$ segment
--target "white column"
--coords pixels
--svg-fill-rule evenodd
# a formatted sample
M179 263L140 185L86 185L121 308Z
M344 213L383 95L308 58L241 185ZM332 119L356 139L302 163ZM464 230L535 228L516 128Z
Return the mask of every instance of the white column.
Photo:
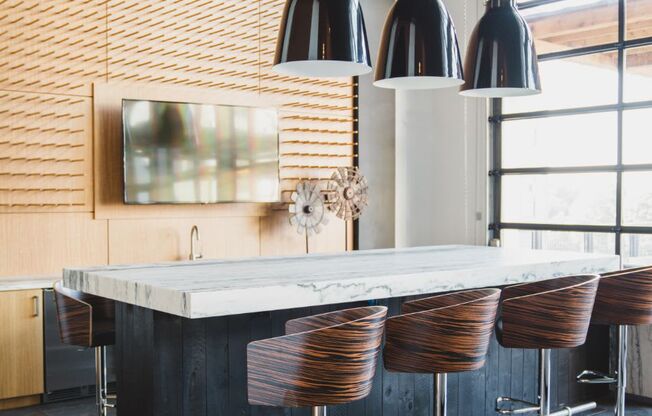
M369 182L369 205L360 219L359 242L361 249L384 248L394 248L394 224L395 197L394 193L395 161L395 126L394 122L395 108L394 94L393 90L380 89L372 85L374 73L360 77L359 87L360 95L359 110L360 152L360 169ZM361 0L374 67L386 15L393 3L393 0Z
M487 211L487 153L488 143L487 102L483 99L467 99L460 97L456 88L440 90L422 91L400 91L396 95L396 245L400 247L441 244L482 244L486 243ZM446 3L455 23L461 48L465 51L469 36L477 20L484 9L481 1L471 0L448 1Z

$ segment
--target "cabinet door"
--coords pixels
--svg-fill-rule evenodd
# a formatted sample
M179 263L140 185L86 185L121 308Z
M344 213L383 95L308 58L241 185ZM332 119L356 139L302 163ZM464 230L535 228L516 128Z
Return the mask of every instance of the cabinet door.
M28 291L20 291L0 292L0 399L39 394L43 393L44 368L43 361L43 333L42 290L30 290Z

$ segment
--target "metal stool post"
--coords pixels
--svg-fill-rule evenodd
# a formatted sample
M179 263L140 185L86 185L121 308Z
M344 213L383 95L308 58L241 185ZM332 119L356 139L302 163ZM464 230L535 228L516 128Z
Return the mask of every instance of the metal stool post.
M625 325L618 325L618 346L617 369L614 377L596 371L584 370L577 377L577 382L584 384L616 384L616 401L614 411L614 416L625 416L626 391L627 383L627 369L628 327Z
M500 289L478 289L433 296L403 303L400 315L387 319L387 331L384 357L384 366L389 371L407 373L434 373L433 416L447 416L447 374L474 371L482 367L485 361L489 343L492 334L500 296Z
M312 410L312 416L327 416L327 408L324 406L319 406L317 407L313 407Z
M446 416L447 412L447 373L440 373L435 375L435 380L434 387L435 385L434 397L435 401L433 406L434 412L433 410L434 416Z
M106 349L103 345L95 348L95 360L96 382L96 402L99 416L107 416L108 412L107 403L107 392L108 388L106 358Z
M614 416L625 416L626 389L627 383L627 370L626 366L628 351L628 325L652 325L652 265L606 273L602 275L591 320L592 324L618 326L618 362L617 369L610 374L604 374L596 371L584 370L577 377L578 383L591 384L616 384L616 404L614 410Z
M550 414L551 402L550 398L551 382L551 349L541 349L539 353L539 414L542 416L547 416Z
M536 412L539 416L569 416L598 407L595 402L571 406L562 406L559 410L551 411L551 349L578 347L585 342L589 321L593 308L598 286L599 275L581 275L511 286L504 289L501 304L501 315L496 326L496 334L499 342L503 347L510 348L537 349L539 353L539 396L536 404L508 397L497 397L496 402L496 410L499 414L512 415Z
M625 416L625 401L627 382L627 359L628 327L625 325L620 325L618 329L619 335L618 365L617 376L617 394L615 412L616 416Z

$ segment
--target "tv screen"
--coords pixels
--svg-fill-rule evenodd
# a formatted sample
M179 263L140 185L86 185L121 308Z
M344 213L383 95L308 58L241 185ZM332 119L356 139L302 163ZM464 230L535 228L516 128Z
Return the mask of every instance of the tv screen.
M276 202L280 200L279 185L278 118L276 109L136 100L122 100L122 115L124 155L124 202L128 204L181 204L233 202Z

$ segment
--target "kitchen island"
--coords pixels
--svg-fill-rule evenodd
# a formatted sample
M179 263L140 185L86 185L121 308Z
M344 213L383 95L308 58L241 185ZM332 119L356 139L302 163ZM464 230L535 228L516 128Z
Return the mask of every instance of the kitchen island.
M116 301L116 345L119 416L290 414L282 410L248 406L246 391L246 344L253 340L282 335L285 320L373 302L389 305L391 314L397 314L402 298L480 287L492 287L582 273L598 273L618 269L620 260L616 256L464 246L439 246L408 249L362 251L338 254L232 260L213 260L146 265L108 266L64 271L64 286ZM535 392L532 356L523 351L513 363L511 351L509 366L502 369L495 341L486 368L482 373L460 376L458 386L459 400L455 400L455 391L450 391L453 414L490 414L491 400L512 386L525 398ZM432 377L428 375L398 375L385 372L379 366L372 394L366 400L332 409L336 414L365 415L428 414L432 404ZM574 388L567 380L564 395L575 400ZM291 414L308 414L305 408Z

